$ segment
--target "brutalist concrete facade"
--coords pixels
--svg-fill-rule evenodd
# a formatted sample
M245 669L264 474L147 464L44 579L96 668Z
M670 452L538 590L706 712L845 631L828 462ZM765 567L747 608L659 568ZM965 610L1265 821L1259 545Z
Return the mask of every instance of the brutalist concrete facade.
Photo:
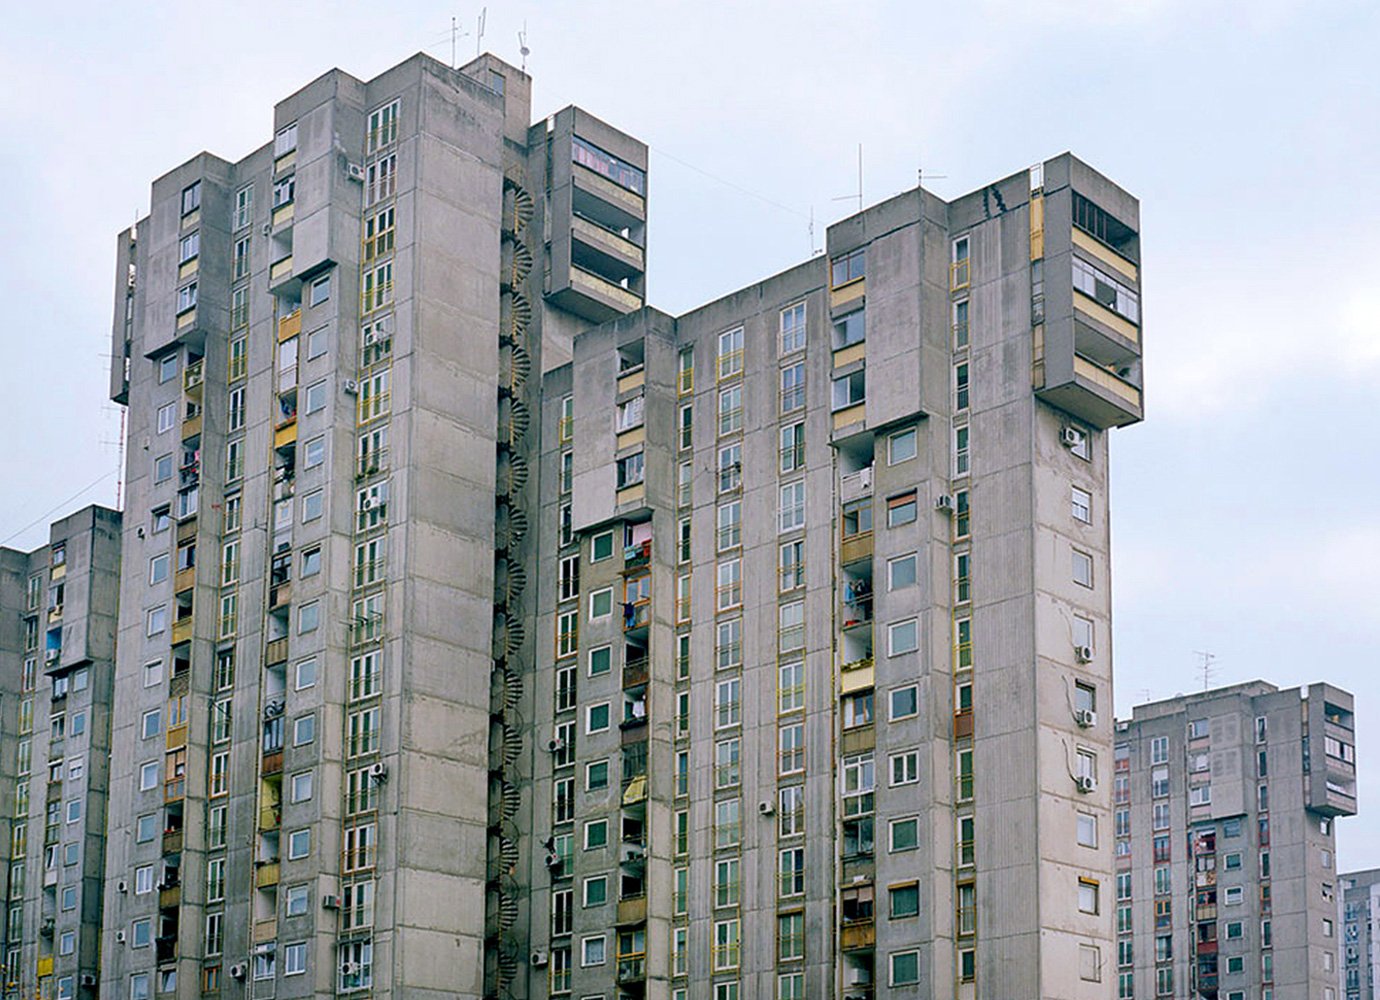
M573 332L643 305L646 147L574 107L532 126L527 75L486 55L457 71L420 55L367 82L333 70L273 109L273 142L234 163L203 153L153 183L150 215L119 237L111 397L129 406L127 564L135 568L170 557L175 571L162 580L132 569L123 577L102 976L113 996L509 996L526 956L526 878L517 861L531 746L524 724L532 664L526 581L539 576L528 526L536 436L530 427L545 353L568 358Z
M1135 707L1131 720L1117 722L1114 800L1117 873L1116 913L1118 997L1299 998L1333 1000L1340 995L1343 942L1338 920L1343 878L1335 869L1335 820L1356 813L1355 721L1352 695L1325 683L1282 691L1262 680Z
M533 730L540 746L532 778L532 996L606 995L665 998L940 996L1102 998L1113 991L1110 611L1106 429L1141 419L1138 209L1133 198L1068 154L948 203L916 189L830 227L827 254L677 318L647 309L575 336L572 361L543 380L539 606Z
M1377 955L1375 946L1380 914L1380 869L1342 874L1342 918L1343 987L1346 1000L1371 1000L1375 996Z
M29 553L0 549L0 697L5 712L0 721L0 818L6 862L3 996L95 997L99 992L100 941L115 632L120 561L121 514L92 505L50 525L48 545Z

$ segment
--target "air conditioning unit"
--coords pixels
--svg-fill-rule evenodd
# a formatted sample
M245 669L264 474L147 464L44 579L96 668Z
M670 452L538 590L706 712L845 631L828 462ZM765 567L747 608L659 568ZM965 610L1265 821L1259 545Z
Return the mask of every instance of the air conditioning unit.
M953 513L955 509L954 501L952 496L947 494L940 494L935 499L934 506L937 511L948 513Z
M1075 655L1078 662L1083 663L1088 663L1092 661L1094 655L1092 647L1085 645L1079 645L1074 648Z
M79 982L82 987L94 987L98 984L98 980L96 974L86 973L80 974Z
M363 183L365 178L365 172L362 165L354 163L347 163L347 175L350 180Z
M128 884L126 880L119 880L116 884L116 891L122 894L128 892Z
M230 966L228 971L231 978L237 980L241 981L245 979L247 974L247 966L243 963L235 963Z
M530 956L530 965L534 968L545 968L548 963L548 954L540 950L534 950Z
M262 230L262 234L265 236L270 236L272 229L272 223L264 223Z
M340 968L340 972L343 977L354 977L359 975L361 971L361 964L353 961L343 963Z
M773 814L775 810L774 804L769 800L764 800L759 803L758 809L760 814L764 816L769 816Z
M1083 443L1085 436L1081 430L1070 426L1064 426L1060 432L1060 441L1063 446L1070 448L1077 447Z
M372 498L367 496L360 499L359 509L362 511L370 511L375 505L375 500Z
M559 868L562 863L560 856L554 853L548 853L545 857L545 864L548 869L553 871Z
M328 894L323 896L322 901L322 907L327 910L339 910L342 904L341 897L334 895Z
M1097 722L1097 716L1095 711L1091 709L1080 709L1074 712L1075 721L1081 728L1092 728L1096 726Z
M645 851L637 849L633 849L628 851L623 858L623 863L630 864L634 864L644 862L646 855Z
M344 392L349 395L356 395L358 392L358 382L354 379L345 379L342 387Z
M554 737L547 741L547 750L552 753L556 753L565 749L566 744L564 740L558 737Z
M371 346L375 344L378 338L377 334L372 328L364 332L362 336L362 342L363 346Z
M123 930L116 930L114 937L116 943L124 943L126 940L126 932Z
M374 782L379 783L386 781L388 774L387 764L381 762L373 763L369 768L369 776Z
M1096 778L1090 775L1079 775L1075 777L1075 784L1078 791L1082 793L1088 794L1096 791L1097 785Z

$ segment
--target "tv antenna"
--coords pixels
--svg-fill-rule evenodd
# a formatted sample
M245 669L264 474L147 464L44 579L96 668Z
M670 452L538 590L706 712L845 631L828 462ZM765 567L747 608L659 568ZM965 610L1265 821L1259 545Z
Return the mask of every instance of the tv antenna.
M526 22L524 21L523 28L518 33L520 52L522 58L521 69L525 74L527 58L530 53L530 49L527 45L526 40Z
M1203 690L1208 691L1216 673L1214 663L1217 659L1216 654L1206 651L1194 651L1195 655L1201 658L1200 670L1202 675L1203 685Z
M481 9L481 13L477 20L476 51L476 57L482 54L482 44L486 26L487 8L486 6Z
M926 174L922 164L917 166L917 185L922 188L926 176L932 179L947 179L948 175L940 174Z
M469 33L460 29L456 17L452 16L450 33L451 43L451 65L452 69L457 68L457 42L459 38L466 37Z
M859 213L863 210L863 144L859 142L857 155L858 165L858 182L857 193L844 196L839 196L832 199L834 201L844 201L856 199Z

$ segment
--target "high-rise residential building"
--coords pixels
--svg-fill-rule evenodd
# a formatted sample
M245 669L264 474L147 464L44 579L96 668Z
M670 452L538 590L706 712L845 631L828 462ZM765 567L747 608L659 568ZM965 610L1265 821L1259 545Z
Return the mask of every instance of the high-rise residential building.
M916 189L829 227L825 254L678 318L648 309L575 335L571 364L547 372L542 387L537 662L531 721L536 737L527 879L532 892L530 997L655 997L659 1000L898 996L1091 998L1111 996L1114 976L1107 429L1141 419L1138 211L1134 198L1067 154L948 202Z
M4 904L0 919L1 996L95 1000L98 994L106 811L121 528L119 512L92 505L50 525L48 545L28 553L0 548L0 855L5 861L0 881Z
M112 397L129 407L129 457L101 976L111 996L642 997L667 1000L904 996L1097 998L1112 990L1111 659L1106 430L1141 419L1138 202L1067 153L948 202L917 188L831 226L824 254L677 319L645 307L647 147L574 107L530 125L529 78L488 55L456 71L420 55L366 83L333 70L275 107L272 142L235 163L204 153L154 182L149 216L119 238Z
M1335 870L1335 819L1356 813L1355 730L1352 695L1325 683L1283 690L1261 680L1134 707L1132 719L1117 723L1113 795L1116 874L1117 996L1123 1000L1162 997L1238 1000L1338 1000L1344 942L1338 925L1342 876Z
M573 107L531 125L527 75L486 55L458 71L420 55L366 82L333 70L274 107L272 141L235 163L203 153L153 183L149 216L119 237L111 396L128 405L129 457L103 951L105 988L120 997L297 996L343 993L396 997L510 995L526 959L527 880L518 860L518 832L526 826L524 691L538 673L526 627L535 607L525 581L539 578L529 525L541 365L568 360L573 332L643 305L646 147Z
M1375 944L1380 931L1380 868L1342 875L1342 927L1343 983L1345 1000L1374 1000L1377 980L1376 965L1380 960Z

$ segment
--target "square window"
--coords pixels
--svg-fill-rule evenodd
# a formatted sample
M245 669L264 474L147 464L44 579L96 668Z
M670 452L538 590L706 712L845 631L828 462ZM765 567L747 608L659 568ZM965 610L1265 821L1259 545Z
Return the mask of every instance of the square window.
M918 647L918 622L915 618L909 620L888 624L888 655L893 656L915 651Z
M311 414L324 409L327 401L327 390L328 384L326 380L321 380L307 387L305 391L305 399L304 414Z
M919 980L919 951L907 951L890 954L890 985L895 986L918 984Z
M316 490L304 495L302 502L302 519L304 523L321 517L323 513L324 495L324 490Z
M919 751L907 751L902 753L891 754L890 761L891 786L897 786L919 782Z
M143 843L153 841L158 833L158 818L156 814L148 814L138 817L136 825L136 842Z
M154 483L161 483L171 479L173 472L173 459L171 455L164 455L155 459L154 464Z
M179 360L176 354L164 356L158 363L158 384L164 384L172 380L177 376L179 367Z
M915 552L888 560L888 589L892 591L912 586L917 582L917 557Z
M288 860L299 860L307 857L311 850L311 829L303 829L290 832L288 839Z
M301 885L289 887L286 891L285 898L285 912L287 916L295 916L304 915L309 912L309 903L310 895L308 886Z
M918 714L918 686L913 685L894 690L890 694L890 720L895 721L900 719L912 717Z
M1099 884L1094 880L1080 878L1078 884L1078 905L1081 912L1092 914L1098 913L1098 896Z
M314 741L315 723L315 716L310 714L297 718L294 723L294 746L302 746L310 744Z
M607 788L609 783L609 765L608 760L589 762L586 766L586 791L592 791Z
M581 963L583 967L599 966L606 962L606 938L602 935L583 938L581 942Z
M151 761L140 765L140 791L153 790L158 784L160 773L160 765L158 761Z
M918 916L919 912L919 889L917 883L909 883L904 885L892 886L888 889L889 903L889 914L892 919L904 918Z
M590 650L588 666L588 672L590 676L596 676L608 673L611 669L611 647L605 646Z
M607 702L588 706L586 712L586 733L591 734L608 730L610 725L610 706Z
M608 898L607 876L596 876L585 879L583 885L583 906L587 908L601 906L605 904Z
M170 403L158 408L156 417L157 421L157 433L164 433L172 429L176 421L176 403Z
M161 709L153 709L143 713L141 723L141 739L149 739L161 733Z
M152 943L152 925L150 917L133 921L131 925L131 947L146 947Z
M321 305L329 299L331 290L331 278L329 274L314 280L310 287L310 306L315 307Z
M301 576L306 577L315 575L321 572L322 551L320 547L316 547L304 551L302 555L302 563Z
M910 817L890 821L889 828L889 851L894 852L900 852L914 850L918 848L919 841L918 830L919 823L917 817Z
M317 675L317 664L314 658L297 663L295 667L295 689L300 691L315 686Z
M910 491L887 499L887 519L888 527L897 527L915 522L917 515L917 495L915 491Z
M1097 848L1097 816L1080 812L1077 817L1077 841L1079 845L1091 848Z
M312 360L326 354L328 349L328 327L321 327L310 332L307 337L307 360Z
M918 431L913 427L891 435L888 439L888 465L894 465L915 458L918 453Z
M304 448L303 468L312 468L320 465L324 462L325 452L325 439L323 435L306 442Z
M292 776L291 783L291 802L296 803L308 801L313 797L313 791L314 781L312 772L304 772Z
M612 611L613 593L610 587L590 593L590 620L596 620L609 617Z
M316 630L319 626L319 617L320 609L319 602L314 601L301 606L299 610L299 623L298 630L299 634L305 634Z
M591 850L606 847L608 840L608 832L607 821L600 819L586 822L584 826L584 850Z
M150 584L158 584L168 579L170 560L170 556L165 553L153 557L150 561Z
M291 975L302 974L306 972L307 960L307 947L305 943L295 943L284 946L284 975Z

